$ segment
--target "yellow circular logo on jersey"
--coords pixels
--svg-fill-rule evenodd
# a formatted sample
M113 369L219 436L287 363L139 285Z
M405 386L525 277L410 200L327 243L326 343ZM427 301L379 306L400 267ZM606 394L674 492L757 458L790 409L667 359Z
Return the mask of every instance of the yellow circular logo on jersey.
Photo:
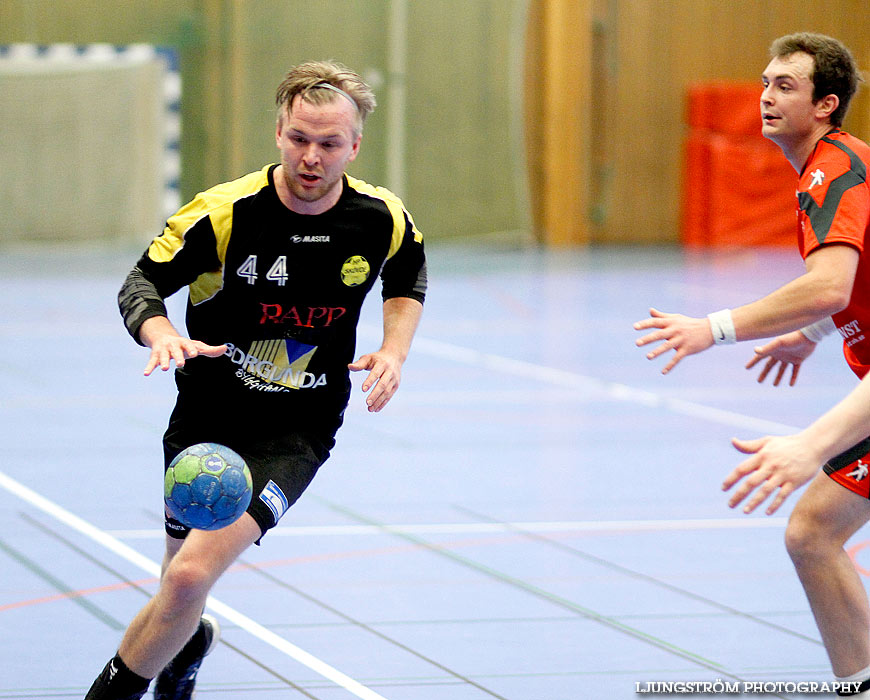
M364 283L368 278L371 269L367 260L361 256L352 256L343 263L341 271L341 278L343 283L350 287L354 287Z

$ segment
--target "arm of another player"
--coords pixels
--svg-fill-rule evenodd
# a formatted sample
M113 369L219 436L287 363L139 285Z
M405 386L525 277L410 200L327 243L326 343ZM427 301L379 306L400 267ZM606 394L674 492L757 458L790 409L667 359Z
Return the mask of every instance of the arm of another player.
M826 461L848 449L870 435L870 376L868 376L840 402L803 431L793 435L774 437L768 436L753 440L733 439L733 445L741 452L751 455L728 474L723 483L723 490L728 490L742 481L729 500L729 506L734 508L755 491L743 508L745 513L751 513L775 491L779 489L766 511L768 515L774 513L789 495L811 479Z
M138 332L138 336L142 343L151 349L150 357L144 371L144 376L149 376L158 365L164 371L169 370L172 360L179 367L183 367L187 359L201 355L212 357L219 357L227 351L227 345L214 346L187 338L179 334L166 316L154 316L145 320L141 325Z
M377 412L383 409L395 393L401 381L401 369L410 349L411 343L422 314L423 305L417 300L406 297L396 297L385 300L383 306L383 320L384 334L382 346L377 352L362 355L359 359L349 365L349 369L353 371L370 370L361 388L364 393L372 390L366 400L369 412Z
M859 258L858 250L848 245L835 244L822 246L808 256L806 262L806 272L763 298L735 309L730 313L737 341L771 337L799 329L845 308L849 301ZM634 324L636 330L655 329L635 342L640 346L662 341L646 355L648 359L653 359L670 350L674 350L674 355L661 371L665 375L685 357L705 350L715 343L709 318L696 318L650 309L650 317Z

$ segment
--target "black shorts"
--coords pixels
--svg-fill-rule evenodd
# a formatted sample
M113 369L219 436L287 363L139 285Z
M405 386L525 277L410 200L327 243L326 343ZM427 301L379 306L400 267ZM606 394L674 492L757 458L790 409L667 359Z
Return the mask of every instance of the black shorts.
M823 469L826 474L835 481L846 488L864 498L870 498L870 438L867 438L832 459L824 465Z
M245 460L251 472L253 484L253 496L247 511L258 524L263 535L278 522L283 515L298 499L312 481L320 466L326 461L334 444L334 437L341 419L321 431L309 427L294 429L292 420L285 420L279 426L268 420L257 420L252 412L226 411L180 393L163 438L165 470L180 451L194 444L205 442L215 442L231 448ZM165 525L167 535L179 539L185 538L190 529L167 515Z

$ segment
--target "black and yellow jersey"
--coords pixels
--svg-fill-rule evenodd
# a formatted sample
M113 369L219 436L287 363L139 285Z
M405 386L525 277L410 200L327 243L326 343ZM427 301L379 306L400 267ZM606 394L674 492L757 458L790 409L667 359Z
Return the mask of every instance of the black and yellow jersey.
M426 290L426 271L422 237L400 200L391 192L344 175L343 191L336 205L320 215L300 215L288 209L279 199L273 180L274 165L201 193L169 219L163 233L154 239L125 282L118 299L127 329L138 341L138 329L147 318L167 313L162 300L188 285L186 320L188 337L214 345L228 344L227 354L219 358L194 358L178 371L180 389L188 386L207 395L248 405L298 406L311 417L338 412L346 406L350 385L347 366L355 354L356 328L364 298L380 276L383 298L408 297L423 302Z

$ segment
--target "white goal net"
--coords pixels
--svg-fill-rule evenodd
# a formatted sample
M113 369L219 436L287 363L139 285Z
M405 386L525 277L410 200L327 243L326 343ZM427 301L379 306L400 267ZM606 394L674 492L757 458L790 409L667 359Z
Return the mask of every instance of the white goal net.
M0 242L38 240L144 240L160 231L167 216L178 207L179 160L178 155L180 82L172 55L153 46L63 45L42 46L17 44L0 47L0 212Z

